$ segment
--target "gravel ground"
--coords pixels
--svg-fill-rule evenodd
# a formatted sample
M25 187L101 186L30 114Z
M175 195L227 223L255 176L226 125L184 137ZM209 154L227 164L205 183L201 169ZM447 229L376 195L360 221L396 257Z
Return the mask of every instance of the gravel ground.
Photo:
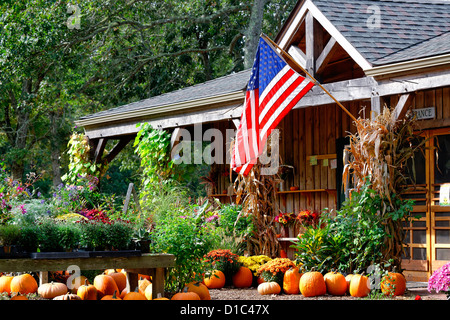
M221 289L210 289L211 300L352 300L360 298L355 298L348 295L344 296L335 296L327 295L316 297L305 297L300 294L294 295L281 294L279 295L260 295L254 287L243 289L238 289L230 287L226 287ZM414 300L418 294L422 300L447 300L445 294L429 293L426 287L415 287L413 288L408 288L403 296L388 298L390 300Z

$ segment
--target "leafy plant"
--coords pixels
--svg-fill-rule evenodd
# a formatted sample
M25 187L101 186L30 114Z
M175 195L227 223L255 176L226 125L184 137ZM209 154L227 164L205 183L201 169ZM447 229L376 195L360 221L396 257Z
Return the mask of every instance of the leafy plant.
M80 232L79 228L75 224L71 222L66 222L68 223L59 223L57 226L59 238L59 245L62 249L67 250L73 249L77 247L78 247L80 240Z
M16 225L1 225L0 228L0 243L5 246L9 246L18 244L18 241L20 237L20 230L18 226Z
M106 225L106 239L109 246L114 249L119 250L123 250L128 249L131 242L134 231L132 227L128 221L114 220Z
M60 244L59 231L57 225L53 219L47 218L48 219L43 219L39 222L38 227L38 244L39 250L45 252L62 251L62 248Z
M20 237L18 242L20 247L25 251L28 252L35 252L38 246L38 227L35 225L28 224L24 225L20 225Z

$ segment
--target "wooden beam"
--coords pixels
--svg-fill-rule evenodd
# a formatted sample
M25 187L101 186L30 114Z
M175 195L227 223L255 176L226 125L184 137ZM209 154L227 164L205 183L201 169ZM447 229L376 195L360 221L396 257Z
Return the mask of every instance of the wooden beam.
M297 62L304 67L306 67L306 55L301 49L294 45L293 45L289 48L288 52L292 57Z
M171 151L180 137L181 132L180 127L176 127L173 131L171 137L171 141L170 143L171 147Z
M306 65L305 69L312 75L314 76L314 64L315 60L314 53L314 18L312 14L308 11L306 15L305 23L306 53Z
M399 100L393 112L396 120L400 120L403 119L412 103L414 99L415 95L416 94L412 92L410 93L404 94L400 96Z
M105 147L108 139L106 138L101 138L97 141L94 155L94 159L93 159L95 163L100 163L100 162L102 158Z
M381 98L378 93L376 87L374 87L373 89L372 87L371 105L371 111L374 116L375 116L381 113Z
M333 55L333 54L338 47L337 42L334 38L330 38L330 39L326 45L317 59L315 65L316 74L322 72L323 70L328 64Z
M103 159L106 163L110 163L128 144L134 137L134 136L129 135L121 138L120 138L119 142L115 145Z

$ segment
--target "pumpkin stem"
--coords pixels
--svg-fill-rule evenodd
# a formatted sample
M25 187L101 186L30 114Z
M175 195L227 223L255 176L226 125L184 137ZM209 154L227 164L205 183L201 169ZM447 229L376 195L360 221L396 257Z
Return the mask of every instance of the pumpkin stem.
M117 298L116 294L117 290L115 290L112 296L112 299L117 299Z
M88 286L88 280L86 277L84 284L86 286Z

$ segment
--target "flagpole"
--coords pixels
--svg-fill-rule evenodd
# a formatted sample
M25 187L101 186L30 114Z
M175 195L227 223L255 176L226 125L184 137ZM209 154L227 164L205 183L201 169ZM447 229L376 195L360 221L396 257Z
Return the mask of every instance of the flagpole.
M298 63L286 52L281 48L273 41L268 37L264 34L261 34L261 38L262 37L267 40L274 46L278 49L292 62L304 72L308 77L324 91L342 108L350 117L353 121L356 121L356 119L339 101L324 87L304 68Z

